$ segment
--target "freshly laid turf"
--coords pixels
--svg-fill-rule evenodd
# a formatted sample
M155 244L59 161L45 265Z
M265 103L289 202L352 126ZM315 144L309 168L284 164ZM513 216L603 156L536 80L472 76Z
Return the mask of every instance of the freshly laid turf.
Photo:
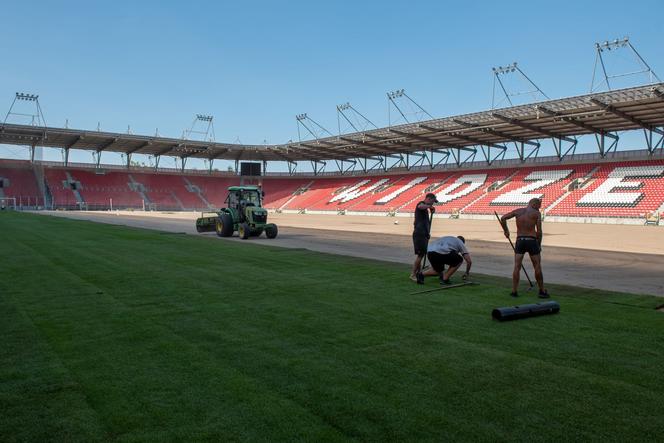
M478 276L479 285L409 296L419 288L407 279L408 269L394 264L265 246L266 241L231 241L164 233L19 213L0 213L0 441L45 441L340 440L584 440L637 441L661 439L664 420L664 314L653 309L663 300L551 285L550 291L561 305L561 314L504 323L491 321L491 308L513 304L507 280ZM526 295L520 302L536 302L534 295Z

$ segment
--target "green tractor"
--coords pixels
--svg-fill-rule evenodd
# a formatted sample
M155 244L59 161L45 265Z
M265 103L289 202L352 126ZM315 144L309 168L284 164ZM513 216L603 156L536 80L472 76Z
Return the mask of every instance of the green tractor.
M196 221L196 228L198 232L208 232L215 231L219 237L231 237L236 230L241 238L246 240L251 236L259 236L265 231L266 236L271 239L277 237L278 229L274 223L267 223L267 210L262 207L262 199L265 195L257 186L233 186L228 188L229 192L225 202L228 206L212 213L206 211Z

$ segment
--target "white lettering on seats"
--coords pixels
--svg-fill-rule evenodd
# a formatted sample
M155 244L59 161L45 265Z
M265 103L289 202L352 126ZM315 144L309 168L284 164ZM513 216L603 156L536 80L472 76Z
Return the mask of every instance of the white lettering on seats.
M456 179L454 182L438 192L436 196L439 203L445 203L460 198L469 194L483 186L487 178L487 174L470 174L468 175L464 175ZM465 184L469 184L466 188L457 192L453 192Z
M356 190L370 182L370 180L362 180L356 184L348 187L342 191L337 194L329 201L330 203L335 201L340 200L346 196L349 193L355 192Z
M493 200L489 205L516 205L527 204L533 198L542 198L543 193L532 193L529 191L534 191L545 187L566 178L572 174L573 170L568 169L564 170L533 171L522 180L527 182L531 181L534 182L514 190L500 195Z
M392 200L406 191L421 183L427 179L427 177L416 177L406 184L400 187L396 190L384 196L378 200L374 204L380 205L385 204Z
M596 189L580 198L576 204L578 206L636 206L645 195L640 192L614 192L612 191L623 189L638 189L644 184L640 181L622 181L627 178L647 178L660 177L664 176L664 166L634 166L630 167L620 167L613 169L604 182L599 185Z
M389 181L389 179L381 179L374 184L364 189L360 190L362 186L370 182L370 180L364 180L349 188L334 197L329 202L340 201L340 203L344 203L357 198L370 192L379 186L383 185Z

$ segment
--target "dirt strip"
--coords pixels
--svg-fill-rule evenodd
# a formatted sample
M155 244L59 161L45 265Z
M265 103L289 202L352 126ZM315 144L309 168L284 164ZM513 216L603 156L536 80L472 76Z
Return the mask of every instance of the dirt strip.
M664 296L664 255L609 251L545 245L542 255L545 281L583 287L651 295ZM408 276L413 257L408 225L404 231L388 233L379 231L390 229L385 218L374 217L346 218L346 229L318 229L287 225L298 224L308 218L279 214L271 220L279 223L279 236L271 241L264 237L248 240L249 242L291 248L302 248L315 251L391 261L404 264L404 279ZM46 212L51 215L172 232L183 232L221 241L243 241L236 237L222 240L213 233L197 234L192 221L193 214L172 214L157 215L81 212L56 212ZM511 275L513 255L506 240L496 236L496 241L476 240L478 236L469 237L468 245L474 259L473 272L507 277ZM659 228L638 227L650 235L661 236ZM467 224L465 229L448 230L467 235L470 229ZM529 275L533 278L532 268L528 262ZM394 225L400 231L404 229L403 224ZM616 239L606 238L604 245ZM440 223L440 228L451 225ZM326 223L310 223L317 226ZM434 236L439 235L434 228ZM462 228L461 224L452 227ZM408 224L408 218L402 222ZM288 219L297 220L289 223Z

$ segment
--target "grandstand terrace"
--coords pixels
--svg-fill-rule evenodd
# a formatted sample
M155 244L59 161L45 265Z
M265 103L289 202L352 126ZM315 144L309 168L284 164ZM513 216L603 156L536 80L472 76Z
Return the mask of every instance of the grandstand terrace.
M272 210L302 212L409 215L424 192L435 192L439 198L439 213L450 214L455 211L464 216L492 215L493 211L505 212L527 203L530 198L542 197L544 213L550 216L640 219L649 213L660 213L664 208L664 159L662 155L648 156L646 152L629 152L607 158L573 162L558 162L553 158L515 165L497 163L491 166L418 171L403 173L389 172L340 176L287 176L270 175L249 178L225 174L200 175L188 172L156 172L149 168L93 168L89 166L73 165L34 164L26 161L0 161L0 177L8 178L8 186L3 188L4 196L17 196L22 206L43 206L44 197L50 209L102 209L205 210L223 205L227 186L251 183L261 185L266 193L265 206ZM44 185L38 184L36 169L43 169ZM40 186L45 189L46 195L39 193Z
M567 218L638 219L664 211L664 130L664 84L655 84L530 104L282 145L253 146L34 126L4 124L0 129L0 143L31 146L32 161L1 161L2 197L18 197L18 206L69 209L141 209L177 211L203 210L223 206L227 186L239 184L259 184L266 193L265 207L279 211L409 215L424 191L438 194L439 212L477 218L523 206L532 197L542 197L544 214ZM259 176L239 175L240 161L288 162L289 174L266 172ZM642 130L647 134L644 149L640 151L617 151L618 132ZM64 163L34 161L36 147L61 148L65 153ZM72 164L67 161L71 148L97 152L97 164ZM595 154L574 154L579 136L594 134L599 151ZM131 154L153 155L157 165L153 168L130 166ZM102 165L102 152L125 153L128 165ZM157 168L160 156L180 157L182 169ZM187 157L209 160L209 171L185 169ZM543 140L554 140L555 156L537 157L537 150ZM214 159L235 160L235 171L220 172L213 169ZM503 159L509 143L521 146L516 159ZM297 162L312 162L312 172L295 173ZM338 164L338 171L324 171L325 162ZM526 155L525 146L532 148L530 155Z

